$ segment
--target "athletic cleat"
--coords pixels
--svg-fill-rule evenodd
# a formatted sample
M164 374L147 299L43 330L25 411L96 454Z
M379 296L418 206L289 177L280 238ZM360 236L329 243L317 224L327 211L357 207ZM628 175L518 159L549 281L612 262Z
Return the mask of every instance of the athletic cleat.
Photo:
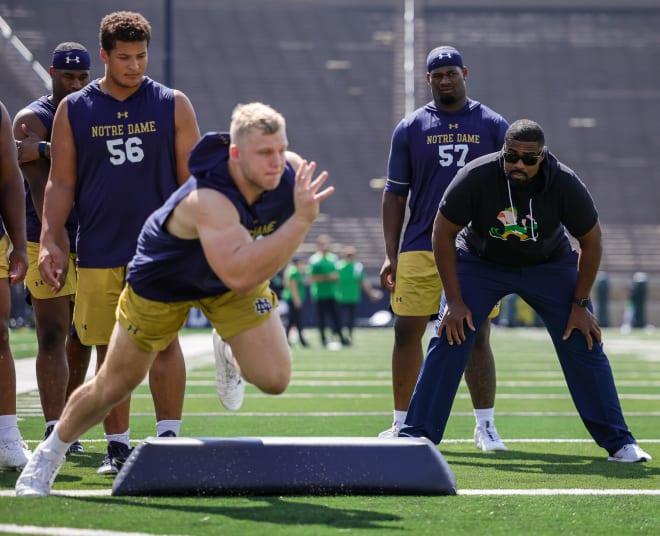
M401 429L401 427L397 424L399 423L394 422L390 428L384 431L379 433L378 437L386 439L399 437L399 433Z
M0 439L0 471L21 471L28 462L31 455L31 453L25 444L19 436L17 439Z
M624 463L647 462L652 461L652 457L644 451L635 443L624 445L624 446L613 455L608 457L608 461L620 462Z
M84 448L80 441L76 440L69 446L68 453L73 454L83 454L84 452Z
M75 454L84 454L84 449L80 441L76 440L69 446L68 453ZM49 425L46 429L44 435L44 440L48 438L51 434L54 428L54 425Z
M15 490L17 496L26 497L41 497L50 495L52 485L58 472L65 460L64 456L59 456L51 450L44 448L43 443L37 447L33 454L17 480Z
M106 475L111 475L119 473L126 460L130 454L131 450L128 446L123 443L114 441L110 441L108 444L107 451L101 464L97 470L97 474Z
M168 437L177 437L176 433L175 432L171 430L168 430L157 436L161 438Z
M487 422L485 427L478 425L475 428L474 433L475 447L483 451L507 451L508 449L497 432L495 426L491 426L489 422Z
M239 371L236 366L230 346L222 340L215 330L213 330L212 337L216 368L216 392L222 404L227 410L234 411L239 409L242 405L244 397L245 387L245 382L242 378Z

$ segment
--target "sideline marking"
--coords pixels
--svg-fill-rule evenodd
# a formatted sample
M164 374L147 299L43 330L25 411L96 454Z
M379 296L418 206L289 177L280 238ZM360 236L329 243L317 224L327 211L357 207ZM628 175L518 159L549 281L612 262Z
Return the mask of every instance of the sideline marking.
M80 529L68 527L46 527L27 525L5 524L0 524L0 533L25 534L55 536L159 536L151 533L132 532L104 530L84 529Z
M648 495L653 496L660 495L660 489L588 489L583 489L480 489L457 490L457 495L494 496L511 496L518 495L541 496L564 495Z
M518 439L514 438L507 438L506 443L553 443L594 443L593 439L585 438L581 439L561 438L522 438ZM441 444L471 444L474 440L470 438L466 439L443 439ZM100 443L107 444L107 439L87 439L85 438L80 440L82 444ZM646 439L642 438L637 440L638 443L660 443L660 439ZM32 444L38 444L42 442L42 438L35 440L24 440L25 443ZM130 439L131 444L137 444L141 442L141 439Z
M621 495L637 495L660 496L660 489L620 489L558 488L522 489L459 489L457 491L457 495L474 496L542 496L565 495L608 495L612 496ZM92 497L111 496L111 490L61 490L52 492L52 496L83 497ZM15 490L0 490L0 497L15 497ZM0 525L0 534L4 528L10 525ZM129 535L137 535L143 533L121 533ZM75 534L70 532L60 534ZM120 534L114 532L107 534ZM4 532L12 532L5 529Z

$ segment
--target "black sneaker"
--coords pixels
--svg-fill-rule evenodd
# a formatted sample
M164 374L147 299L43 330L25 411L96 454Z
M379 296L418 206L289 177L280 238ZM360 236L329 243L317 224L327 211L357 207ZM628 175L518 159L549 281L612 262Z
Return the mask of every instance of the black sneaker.
M80 441L76 439L69 447L67 453L76 454L84 454L84 449ZM55 425L49 425L46 429L44 435L44 440L48 438L51 435Z
M83 454L84 450L83 446L79 440L76 440L69 446L68 453L73 454Z
M167 437L177 437L176 433L175 432L171 430L167 430L159 435L158 437L162 437L160 438Z
M120 442L109 441L106 454L101 464L97 470L97 474L108 475L117 474L130 454L131 450L128 446Z

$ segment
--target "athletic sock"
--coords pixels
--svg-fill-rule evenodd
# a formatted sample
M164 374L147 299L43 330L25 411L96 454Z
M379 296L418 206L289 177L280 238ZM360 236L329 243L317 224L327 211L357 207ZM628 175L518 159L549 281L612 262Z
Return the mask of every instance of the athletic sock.
M161 436L165 432L170 431L174 432L176 436L179 436L182 420L161 420L156 423L157 436Z
M22 438L18 428L18 424L17 415L0 415L0 438L10 441L18 440Z
M495 408L487 408L485 409L475 409L473 410L476 422L478 426L483 427L488 427L494 425L494 416Z
M118 434L108 434L104 433L105 438L108 442L113 441L125 444L126 446L130 447L130 428L126 432Z
M404 426L407 415L407 410L394 410L393 413L394 424L399 428L401 428Z
M54 452L61 457L65 456L71 443L63 441L60 438L57 431L57 425L52 433L44 440L43 444L45 448Z

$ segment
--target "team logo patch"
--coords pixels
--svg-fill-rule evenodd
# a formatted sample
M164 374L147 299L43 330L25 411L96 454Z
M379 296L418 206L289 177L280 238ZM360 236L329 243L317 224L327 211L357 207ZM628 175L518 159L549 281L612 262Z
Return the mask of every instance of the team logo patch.
M273 307L271 302L266 298L259 298L254 301L255 310L258 314L263 315L267 314L271 311Z

